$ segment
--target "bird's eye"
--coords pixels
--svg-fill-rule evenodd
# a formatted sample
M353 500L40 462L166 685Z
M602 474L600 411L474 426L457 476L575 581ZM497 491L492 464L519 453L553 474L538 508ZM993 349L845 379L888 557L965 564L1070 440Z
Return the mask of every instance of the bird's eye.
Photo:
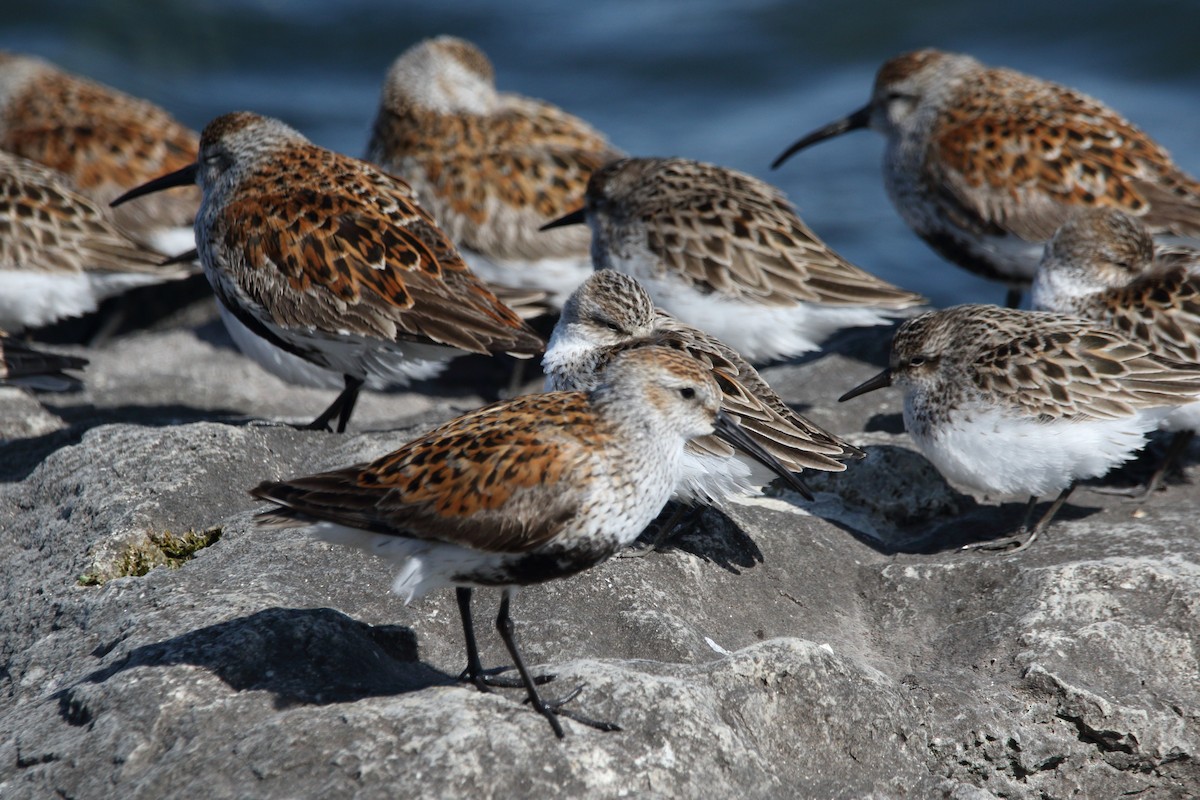
M613 332L618 333L623 333L623 331L619 325L612 321L608 320L604 320L603 323L607 329Z
M696 390L691 387L684 387L679 390L681 397L688 400L693 399L696 395Z
M923 355L917 355L911 357L908 361L908 365L911 367L919 367L924 365L927 361L927 357Z

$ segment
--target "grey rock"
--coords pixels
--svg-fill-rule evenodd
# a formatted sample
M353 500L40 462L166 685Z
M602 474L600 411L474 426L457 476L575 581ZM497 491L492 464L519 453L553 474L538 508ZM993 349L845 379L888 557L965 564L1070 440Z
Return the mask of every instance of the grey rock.
M781 491L706 510L663 552L614 559L585 574L522 591L513 607L523 648L538 671L555 673L548 697L584 686L572 707L623 727L607 735L568 721L562 743L512 689L484 695L455 681L464 661L455 599L444 591L406 607L390 591L386 564L314 541L300 531L258 530L246 489L260 481L347 464L387 452L433 424L495 396L472 383L477 367L413 390L366 394L347 436L293 430L278 420L307 421L331 401L333 393L287 388L232 351L217 327L209 324L123 337L91 351L84 394L41 398L49 412L26 404L9 419L48 412L63 421L0 444L0 605L0 798L573 796L893 798L1190 797L1200 795L1199 555L1195 487L1177 483L1140 506L1080 490L1042 541L1017 556L961 553L959 544L1007 532L1018 523L1023 503L967 496L947 485L913 449L898 426L899 397L884 391L838 406L835 396L877 371L886 330L842 337L834 354L765 370L768 379L820 423L865 445L873 455L841 475L815 476L815 504ZM110 575L127 553L166 533L214 530L221 538L181 566L84 586L79 577ZM478 592L477 627L485 665L508 663L491 623L497 595ZM492 386L503 382L504 369L483 367Z

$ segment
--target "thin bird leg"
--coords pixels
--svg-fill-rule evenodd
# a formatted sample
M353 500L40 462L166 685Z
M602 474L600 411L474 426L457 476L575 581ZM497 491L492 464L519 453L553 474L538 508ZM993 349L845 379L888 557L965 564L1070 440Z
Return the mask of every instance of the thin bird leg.
M329 423L342 412L348 401L352 409L363 382L361 380L348 375L344 375L344 388L326 410L311 423L302 427L309 430L318 430L331 431ZM347 412L344 419L339 418L339 432L344 432L345 424L349 417Z
M556 736L561 739L565 736L557 716L564 716L602 731L616 731L621 729L615 724L591 719L560 707L578 695L582 687L577 688L566 697L556 702L546 702L542 700L516 643L514 624L509 613L510 603L513 593L513 589L504 589L499 611L496 621L496 627L509 652L526 688L528 701L538 713L542 714L549 722Z
M1014 287L1007 288L1005 304L1007 308L1014 309L1020 308L1023 292L1022 288Z
M457 680L471 683L481 692L490 693L492 687L503 688L524 688L524 682L515 678L501 678L497 675L512 669L506 666L483 670L474 631L474 625L471 604L473 589L466 587L456 587L456 597L462 621L467 654L467 665ZM534 677L534 682L540 685L552 681L555 675L540 675Z
M348 375L344 375L345 387L344 393L349 392L339 412L337 432L342 434L345 430L348 422L356 404L360 390L364 383L364 380Z
M1016 553L1027 549L1050 523L1075 488L1073 484L1064 489L1049 506L1032 530L1029 525L1037 498L1032 496L1027 507L1023 523L1014 536L967 546L963 549L997 551L1008 553Z
M1022 523L1015 534L1008 537L965 545L961 549L965 551L982 550L994 551L1005 550L1022 541L1022 536L1028 529L1038 498L1032 495L1027 504Z

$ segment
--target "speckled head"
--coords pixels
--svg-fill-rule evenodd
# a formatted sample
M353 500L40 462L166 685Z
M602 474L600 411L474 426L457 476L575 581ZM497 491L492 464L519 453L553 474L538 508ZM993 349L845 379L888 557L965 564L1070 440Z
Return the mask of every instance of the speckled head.
M697 360L686 354L663 347L651 346L627 350L617 355L605 370L601 383L592 394L594 405L608 409L607 413L627 417L652 414L665 424L666 430L675 432L685 440L713 433L721 407L721 392L710 372Z
M491 112L496 100L493 66L484 53L471 42L451 36L442 36L421 41L407 50L392 64L385 81L382 98L382 106L396 113L411 106L443 114L467 113L484 114Z
M12 100L22 94L33 81L46 74L56 72L57 68L43 59L0 50L0 129L4 124L2 111Z
M578 327L577 335L584 336L592 346L610 346L651 334L655 318L655 309L651 298L637 280L625 274L611 270L601 270L591 274L575 291L564 306L559 325Z
M1125 285L1133 278L1149 269L1153 263L1155 254L1153 238L1141 222L1118 210L1106 208L1090 208L1078 211L1062 225L1048 243L1039 269L1069 275L1072 280L1101 287L1116 287Z
M871 99L865 106L806 135L787 148L771 165L776 168L795 153L821 141L855 130L868 127L884 134L894 141L907 136L916 136L932 125L940 108L966 77L985 68L970 56L931 49L924 49L898 55L883 64L877 74Z
M984 67L970 56L931 49L924 49L899 55L884 63L877 74L869 107L870 111L869 127L888 135L901 134L912 128L918 112L941 105L945 96L954 91L964 77Z

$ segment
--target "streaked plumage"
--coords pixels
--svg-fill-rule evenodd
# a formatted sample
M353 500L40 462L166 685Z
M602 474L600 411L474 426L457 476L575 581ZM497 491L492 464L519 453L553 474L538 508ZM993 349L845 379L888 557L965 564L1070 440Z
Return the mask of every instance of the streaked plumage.
M621 155L601 134L581 120L546 102L496 90L492 64L474 44L446 35L414 44L396 60L387 74L366 158L410 182L422 203L454 241L473 270L490 283L547 290L558 307L591 270L588 232L581 229L541 232L539 226L582 204L588 178L596 168Z
M1113 209L1086 209L1078 212L1061 227L1047 245L1033 288L1033 303L1036 308L1074 314L1102 324L1135 339L1163 357L1191 364L1200 364L1200 277L1195 274L1200 265L1200 252L1176 245L1156 248L1148 229L1134 218ZM1163 422L1163 428L1177 433L1167 458L1145 488L1150 492L1158 485L1172 457L1183 450L1200 427L1200 403L1191 403L1174 410Z
M1133 456L1172 408L1200 397L1200 365L1171 361L1155 354L1144 345L1089 320L1048 312L1028 312L981 305L964 305L921 315L902 324L893 341L888 370L842 396L847 399L894 383L905 390L904 413L906 429L921 450L946 477L981 491L1036 496L1058 491L1060 503L1078 480L1101 476ZM1026 547L1057 509L1057 502L1032 531Z
M608 269L592 274L569 299L552 334L543 361L547 391L594 389L608 364L625 351L658 345L686 353L708 368L721 390L722 410L736 418L748 434L792 473L808 469L839 472L845 470L844 460L862 457L864 453L838 437L821 429L790 408L737 352L700 330L656 309L650 297L634 278ZM714 436L695 438L685 449L681 483L675 494L686 501L715 502L730 494L754 492L775 477L759 461L738 452Z
M363 162L318 147L280 121L245 112L221 115L204 129L198 162L126 194L119 201L197 180L205 194L195 226L199 256L235 340L262 365L287 379L324 385L341 375L346 390L312 425L323 428L336 415L343 430L361 385L378 386L436 374L439 362L463 352L531 355L542 352L542 340L471 273L449 240L417 202L407 184ZM290 357L272 356L278 348Z
M865 107L802 138L777 159L776 166L793 153L809 145L856 128L871 127L888 138L883 170L888 193L904 220L939 253L960 266L1018 288L1027 286L1036 271L1044 243L1080 207L1113 207L1139 218L1156 235L1200 237L1200 185L1174 163L1167 152L1137 127L1100 102L1070 88L1005 68L987 67L969 56L928 49L903 54L886 62L878 72L871 101Z
M720 390L706 368L687 355L662 348L639 348L614 358L598 387L589 392L559 392L521 397L467 414L372 462L309 477L261 484L251 494L282 506L259 517L264 524L280 526L314 525L313 532L325 540L360 547L402 565L392 589L408 601L442 586L457 586L468 650L467 676L483 691L487 686L475 644L470 612L472 586L506 586L498 624L534 707L549 719L559 737L563 734L555 715L567 712L542 702L517 649L507 611L513 588L578 573L604 560L634 540L663 507L678 479L685 441L716 432L753 449L753 444L720 410Z
M11 330L42 326L64 318L95 311L102 300L134 287L180 278L195 272L187 266L160 266L164 256L133 241L115 225L107 208L78 193L67 178L51 169L18 156L0 151L0 327Z
M592 254L595 269L613 269L636 277L657 305L679 319L706 331L754 363L816 350L823 339L841 327L885 324L889 318L923 302L920 296L898 288L855 267L825 245L797 216L793 207L778 190L752 176L710 164L675 158L632 158L612 162L591 175L584 212L570 215L550 225L587 221L593 233Z
M64 174L81 193L104 206L125 191L166 172L182 168L193 160L198 147L198 135L154 104L61 69L38 57L0 52L0 148L32 160ZM124 231L146 245L172 255L192 247L192 226L201 196L195 188L160 196L149 202L116 210L113 218Z

